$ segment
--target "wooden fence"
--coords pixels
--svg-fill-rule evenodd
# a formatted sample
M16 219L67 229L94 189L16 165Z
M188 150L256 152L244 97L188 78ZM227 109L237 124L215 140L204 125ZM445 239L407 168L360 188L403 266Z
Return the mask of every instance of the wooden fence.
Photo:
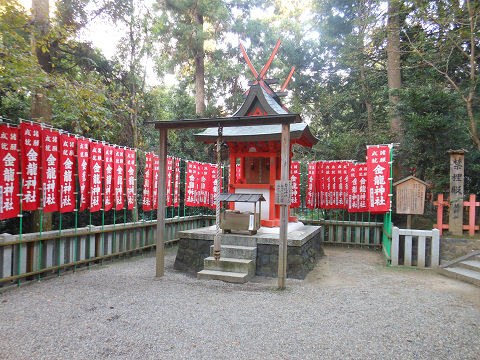
M464 209L467 209L468 213L468 224L463 224L463 230L468 231L470 236L474 236L476 231L479 231L480 227L475 224L476 220L476 207L480 207L480 202L476 201L476 194L470 194L469 201L464 201L463 203ZM450 205L448 201L444 200L444 194L437 194L437 200L433 202L437 209L437 223L433 226L440 231L440 235L442 235L443 230L449 230L449 225L444 223L444 211L448 209Z
M79 266L102 261L109 258L129 255L153 248L156 243L156 221L141 221L134 223L125 223L114 225L95 226L57 231L43 232L41 237L39 233L33 233L20 235L0 234L0 284L16 281L21 282L19 279L36 276L39 280L42 276L56 272L59 276L61 271L70 268L74 270ZM214 224L214 217L198 215L194 216L179 217L166 219L166 243L178 241L178 231L197 228Z

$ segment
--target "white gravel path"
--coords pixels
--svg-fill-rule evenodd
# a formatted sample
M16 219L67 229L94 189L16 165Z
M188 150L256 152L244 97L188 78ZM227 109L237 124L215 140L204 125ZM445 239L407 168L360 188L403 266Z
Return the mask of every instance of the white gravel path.
M199 280L173 270L174 250L170 250L166 260L166 275L159 279L154 278L155 260L153 256L134 258L36 283L0 294L0 359L303 359L480 359L480 288L443 277L428 271L386 268L379 253L357 249L326 248L326 255L304 281L288 279L286 292L275 291L276 279L255 277L250 283L239 285Z

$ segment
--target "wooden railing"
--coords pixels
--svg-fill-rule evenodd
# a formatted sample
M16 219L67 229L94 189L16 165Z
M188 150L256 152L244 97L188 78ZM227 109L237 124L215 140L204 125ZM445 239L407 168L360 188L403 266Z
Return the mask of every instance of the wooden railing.
M480 207L480 202L476 201L476 194L470 194L469 201L464 201L463 206L468 209L469 216L468 217L468 224L463 224L463 230L469 232L469 236L474 236L476 231L479 231L480 227L475 224L476 218L476 207ZM438 194L437 201L434 201L434 204L437 208L437 223L433 226L440 231L440 235L442 235L443 230L449 230L449 225L444 223L444 212L445 208L449 209L449 201L444 200L444 194Z
M36 233L18 235L0 234L0 284L16 281L29 277L39 277L70 268L74 270L79 266L102 261L106 259L140 253L154 247L156 243L156 220L114 225L94 226L67 230L43 232L42 234ZM178 240L178 231L208 226L214 223L214 217L198 215L166 219L165 240L167 244Z

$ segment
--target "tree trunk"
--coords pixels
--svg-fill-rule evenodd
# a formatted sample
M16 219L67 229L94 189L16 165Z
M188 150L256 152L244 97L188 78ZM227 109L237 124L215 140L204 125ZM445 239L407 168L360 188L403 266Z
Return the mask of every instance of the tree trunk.
M129 29L130 45L130 79L131 83L130 104L130 108L129 117L132 134L132 147L136 149L138 148L138 108L136 79L135 72L136 68L135 64L136 50L136 46L134 28L134 4L133 0L131 0L130 3L131 9ZM132 219L136 222L138 221L138 209L135 208L131 210Z
M466 102L467 112L469 118L470 126L472 134L472 139L473 141L476 145L478 150L480 150L480 140L478 136L475 120L473 112L472 101L473 100L469 97Z
M393 140L403 144L404 140L404 134L403 119L398 109L398 105L400 101L399 95L395 94L396 90L401 89L402 84L401 75L400 46L400 18L399 14L401 5L398 0L390 0L388 8L387 37L387 72L389 93L390 111L390 129Z
M203 35L203 16L196 11L195 19L197 26L197 46L195 50L195 110L197 115L204 115L206 109L205 104L205 65L204 63L205 57Z
M371 102L368 88L366 83L365 70L363 63L360 67L360 73L362 88L363 95L366 108L367 112L367 119L368 139L370 140L372 139L373 131L373 106Z
M51 59L49 51L44 52L38 44L47 34L49 30L49 0L32 0L32 21L34 28L31 38L31 46L32 52L36 55L38 62L44 71L48 73L52 73L52 68ZM31 119L35 121L51 124L51 105L47 95L46 87L42 88L37 88L31 100ZM52 213L46 213L42 214L42 210L37 210L33 212L32 220L29 231L32 232L40 232L40 222L42 222L42 231L48 231L52 229Z

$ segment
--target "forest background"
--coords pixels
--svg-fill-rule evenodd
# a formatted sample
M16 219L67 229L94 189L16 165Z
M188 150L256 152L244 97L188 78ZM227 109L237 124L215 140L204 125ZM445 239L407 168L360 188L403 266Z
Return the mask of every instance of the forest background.
M480 2L465 0L408 1L340 0L155 0L149 2L137 0L66 0L62 1L32 0L32 9L25 9L17 0L0 0L0 116L14 122L24 119L39 120L68 131L97 139L150 151L156 151L157 133L147 121L230 115L241 105L247 82L253 78L238 48L240 42L244 44L255 67L261 70L279 37L283 43L266 77L285 80L292 66L296 67L285 103L289 110L302 115L319 141L312 149L294 148L294 159L302 161L340 159L365 160L366 144L398 143L395 154L395 180L412 173L429 183L432 192L449 192L449 164L447 150L466 148L465 193L480 193L480 110L478 85L480 53L479 26ZM113 25L123 35L111 60L89 42L81 39L80 33L90 22L99 20ZM188 159L211 161L208 149L195 141L192 131L171 131L169 135L169 154Z

